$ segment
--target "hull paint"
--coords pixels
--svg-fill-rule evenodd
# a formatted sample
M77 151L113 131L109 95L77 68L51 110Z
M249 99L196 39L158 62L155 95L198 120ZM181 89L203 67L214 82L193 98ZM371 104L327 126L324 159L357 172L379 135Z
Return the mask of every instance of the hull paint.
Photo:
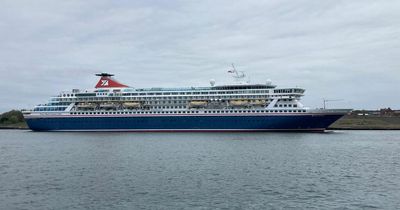
M148 132L203 132L228 131L226 132L238 131L322 131L338 119L344 114L315 115L293 114L294 115L235 116L164 116L162 117L158 116L134 117L130 116L108 117L97 116L85 117L73 116L75 117L56 117L26 118L29 128L35 131L125 131Z

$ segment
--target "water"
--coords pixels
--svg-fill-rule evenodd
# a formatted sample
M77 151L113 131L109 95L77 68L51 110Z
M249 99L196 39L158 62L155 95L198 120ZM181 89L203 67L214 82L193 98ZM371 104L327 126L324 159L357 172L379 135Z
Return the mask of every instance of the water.
M396 209L400 209L400 131L343 131L326 134L310 133L44 133L24 131L2 130L0 134L0 209L253 209Z

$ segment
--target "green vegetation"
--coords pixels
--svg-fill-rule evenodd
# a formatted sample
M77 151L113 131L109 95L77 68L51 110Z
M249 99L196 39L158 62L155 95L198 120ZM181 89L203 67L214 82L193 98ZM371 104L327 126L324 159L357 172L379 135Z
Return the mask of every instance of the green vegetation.
M354 111L351 115L347 115L343 117L330 126L329 129L357 130L380 129L385 130L396 129L400 129L400 116L396 113L382 113L382 109L380 114L376 113L368 112L367 116L365 111ZM11 111L7 112L0 115L0 129L7 129L11 128L22 129L28 128L21 111L15 110Z
M382 129L380 130L400 129L400 116L391 116L371 115L348 115L343 117L337 121L329 127L330 129L357 130L367 130L371 129L372 130L376 129L377 130Z
M12 111L7 112L0 115L0 128L27 128L27 125L25 121L21 112L21 111L16 110L12 110Z

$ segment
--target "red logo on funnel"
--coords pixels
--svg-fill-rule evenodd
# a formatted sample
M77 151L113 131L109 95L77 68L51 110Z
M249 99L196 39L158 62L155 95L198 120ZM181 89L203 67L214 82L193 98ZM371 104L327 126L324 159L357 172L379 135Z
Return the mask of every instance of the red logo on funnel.
M98 82L95 87L96 88L122 88L127 87L129 86L120 83L116 81L111 78L112 75L107 74L103 73L98 75L98 76L101 76L100 80Z

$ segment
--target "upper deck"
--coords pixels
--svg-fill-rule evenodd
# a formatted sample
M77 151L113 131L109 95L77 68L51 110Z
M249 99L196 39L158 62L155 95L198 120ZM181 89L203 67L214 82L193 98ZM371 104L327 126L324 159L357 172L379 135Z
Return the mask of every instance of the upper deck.
M119 110L133 109L142 110L167 110L210 109L214 110L229 109L264 109L299 108L303 107L299 99L304 95L305 90L301 88L278 88L270 83L264 84L245 84L241 83L229 85L224 85L216 86L212 84L208 87L197 87L163 88L158 87L148 88L134 88L123 84L113 79L111 74L104 73L96 75L101 77L94 89L65 91L54 97L52 97L48 103L36 106L34 110L39 112L54 111L95 110L108 110L106 109Z

